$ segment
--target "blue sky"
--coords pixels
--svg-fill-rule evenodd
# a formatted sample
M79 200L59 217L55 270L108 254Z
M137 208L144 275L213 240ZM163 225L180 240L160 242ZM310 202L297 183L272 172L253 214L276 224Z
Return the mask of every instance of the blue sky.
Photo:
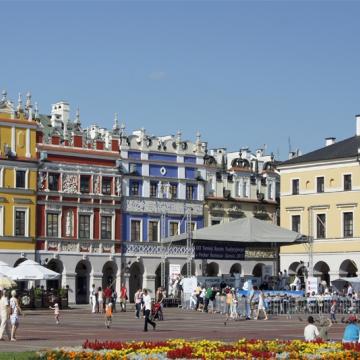
M289 136L293 147L305 152L322 146L326 136L334 136L339 139L355 135L355 114L360 112L360 28L358 19L360 3L355 1L148 1L77 1L1 2L1 14L0 89L7 89L10 98L16 101L18 92L30 90L42 113L49 113L51 104L62 99L69 101L74 112L79 105L83 126L95 123L108 127L112 126L113 114L117 112L130 131L144 126L151 134L160 135L182 131L185 138L194 139L197 129L210 147L225 147L233 152L245 145L254 150L266 143L268 152L272 151L283 159L287 157Z

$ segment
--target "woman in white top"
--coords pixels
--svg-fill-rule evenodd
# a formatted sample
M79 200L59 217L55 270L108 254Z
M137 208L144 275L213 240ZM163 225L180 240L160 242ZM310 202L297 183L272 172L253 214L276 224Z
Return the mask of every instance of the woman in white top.
M18 301L16 297L16 291L12 289L11 294L10 305L11 313L10 317L11 327L11 341L16 341L16 332L19 326L19 315L21 314L21 310Z
M264 295L262 291L263 290L260 290L258 298L258 306L255 318L255 320L257 320L259 316L260 311L262 311L264 314L264 320L268 320L267 314L265 308Z
M98 290L98 300L99 312L102 313L104 312L104 305L103 296L103 292L101 287L99 287Z

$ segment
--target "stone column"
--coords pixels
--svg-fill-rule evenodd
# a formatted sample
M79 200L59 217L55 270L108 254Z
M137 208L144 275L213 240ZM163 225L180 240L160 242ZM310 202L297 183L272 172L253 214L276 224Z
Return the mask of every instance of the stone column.
M128 299L127 302L128 304L130 301L130 290L129 283L130 277L130 273L126 272L125 272L123 276L123 283L124 283L127 290Z
M67 273L63 272L62 277L62 287L64 287L65 288L67 284L69 287L68 294L68 298L69 304L75 304L76 302L76 273Z
M90 274L89 289L91 289L94 283L96 288L101 287L102 287L102 283L103 273L99 273L93 272Z
M148 289L150 293L152 298L156 297L155 296L155 291L156 291L155 287L155 283L156 275L154 274L146 274L144 277L144 282L143 280L144 286L144 288Z

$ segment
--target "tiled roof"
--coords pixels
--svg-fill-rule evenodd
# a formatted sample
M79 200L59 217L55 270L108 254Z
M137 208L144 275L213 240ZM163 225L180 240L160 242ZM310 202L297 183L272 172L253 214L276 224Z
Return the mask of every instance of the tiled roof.
M303 163L308 163L320 161L325 161L339 159L352 158L358 156L358 150L360 146L360 136L354 136L338 142L333 144L316 150L295 158L289 160L284 162L279 165L280 168L284 166Z

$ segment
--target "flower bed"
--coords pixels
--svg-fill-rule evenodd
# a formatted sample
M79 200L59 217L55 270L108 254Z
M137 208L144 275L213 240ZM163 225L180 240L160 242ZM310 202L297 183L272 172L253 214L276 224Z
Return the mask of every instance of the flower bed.
M114 360L120 359L139 360L144 359L148 360L183 359L201 359L206 360L239 359L253 360L254 359L308 359L341 360L360 359L360 344L344 344L337 342L331 342L327 343L319 342L314 342L310 343L298 340L288 341L280 341L248 340L244 339L231 343L216 341L203 340L199 341L188 341L180 339L155 342L119 342L107 341L103 342L97 341L91 342L86 340L81 349L68 349L52 350L38 354L38 359L57 360Z

